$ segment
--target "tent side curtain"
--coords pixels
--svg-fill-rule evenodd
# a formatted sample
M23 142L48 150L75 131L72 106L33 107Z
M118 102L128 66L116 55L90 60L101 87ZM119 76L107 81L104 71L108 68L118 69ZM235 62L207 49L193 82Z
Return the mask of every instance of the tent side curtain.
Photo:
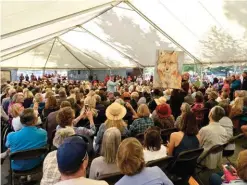
M54 68L70 66L81 68L97 69L104 68L145 67L154 66L156 59L156 51L160 49L170 51L176 51L185 52L184 59L184 64L192 64L199 61L203 66L216 65L231 65L235 63L247 65L247 55L246 57L247 46L246 31L247 25L243 24L243 20L233 20L226 12L234 11L234 8L239 7L242 13L247 12L247 2L211 1L189 1L176 0L172 1L160 0L129 0L119 4L120 0L112 6L111 5L98 8L77 16L60 21L32 30L6 38L1 41L2 56L5 61L0 63L0 67L8 60L15 58L19 58L17 63L19 66L26 65L35 68L36 65L34 60L41 60L41 56L46 54L50 47L50 39L57 38L55 45L47 62L47 68ZM20 57L21 55L30 56L24 59L34 56L37 57L27 64L22 64ZM43 54L40 56L38 50L43 50ZM36 49L31 49L33 45Z

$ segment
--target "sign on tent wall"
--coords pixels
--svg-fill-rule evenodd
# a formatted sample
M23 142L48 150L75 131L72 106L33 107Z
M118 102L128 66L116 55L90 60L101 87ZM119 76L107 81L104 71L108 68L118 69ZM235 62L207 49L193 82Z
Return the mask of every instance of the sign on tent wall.
M154 78L154 87L170 88L179 89L181 88L181 75L183 62L184 58L184 52L174 51L158 50L157 52L155 65Z
M8 81L11 81L11 71L5 70L7 71L4 70L3 72L1 69L1 84L2 84Z

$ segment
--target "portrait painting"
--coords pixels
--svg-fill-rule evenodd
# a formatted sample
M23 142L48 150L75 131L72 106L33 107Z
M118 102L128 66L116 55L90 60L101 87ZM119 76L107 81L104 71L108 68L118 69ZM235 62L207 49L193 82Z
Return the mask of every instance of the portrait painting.
M181 87L181 78L182 80L181 73L181 68L183 61L183 52L173 51L158 50L157 53L157 58L155 67L154 78L154 87L161 87L166 89L171 88L176 89L180 89Z

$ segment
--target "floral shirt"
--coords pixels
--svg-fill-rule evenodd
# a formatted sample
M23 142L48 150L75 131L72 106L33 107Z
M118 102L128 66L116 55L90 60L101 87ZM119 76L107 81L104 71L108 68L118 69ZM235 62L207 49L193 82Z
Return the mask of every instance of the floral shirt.
M58 151L52 151L54 152L50 152L46 157L43 164L43 176L40 185L52 185L56 183L60 180L61 175L58 169L57 158L56 156L57 152Z

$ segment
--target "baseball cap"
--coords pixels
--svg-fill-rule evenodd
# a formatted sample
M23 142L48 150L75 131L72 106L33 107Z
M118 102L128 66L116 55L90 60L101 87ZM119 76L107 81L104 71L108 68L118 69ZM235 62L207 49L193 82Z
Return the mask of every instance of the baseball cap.
M57 151L57 159L59 171L62 173L73 173L77 172L80 167L82 163L87 157L87 145L83 138L79 136L71 136L73 137L66 138L63 143L64 144L61 144Z

